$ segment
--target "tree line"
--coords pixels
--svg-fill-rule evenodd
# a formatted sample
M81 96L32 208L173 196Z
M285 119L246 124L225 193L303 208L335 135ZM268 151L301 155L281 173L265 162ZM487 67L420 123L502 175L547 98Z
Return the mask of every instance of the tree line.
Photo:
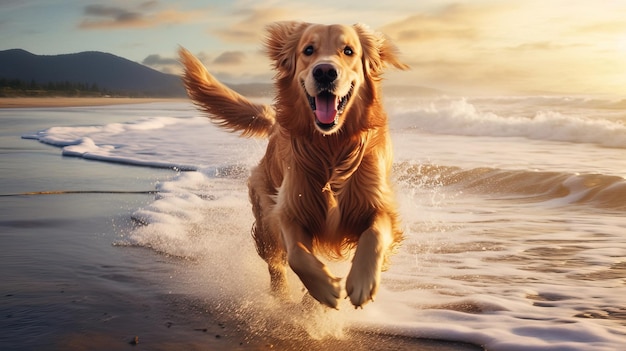
M14 79L0 78L0 97L20 97L24 96L37 97L55 96L66 97L90 97L113 96L125 96L138 97L144 95L139 93L123 93L111 91L107 89L100 88L97 83L72 82L68 81L41 83L34 80L26 81L18 79Z

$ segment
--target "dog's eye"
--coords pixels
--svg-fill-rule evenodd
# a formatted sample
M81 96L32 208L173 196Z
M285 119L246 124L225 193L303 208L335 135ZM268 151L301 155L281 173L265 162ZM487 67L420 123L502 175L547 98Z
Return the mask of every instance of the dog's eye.
M343 49L343 53L348 56L352 56L354 52L353 51L351 47L347 46Z
M311 56L314 52L314 47L310 45L303 50L303 54L307 56Z

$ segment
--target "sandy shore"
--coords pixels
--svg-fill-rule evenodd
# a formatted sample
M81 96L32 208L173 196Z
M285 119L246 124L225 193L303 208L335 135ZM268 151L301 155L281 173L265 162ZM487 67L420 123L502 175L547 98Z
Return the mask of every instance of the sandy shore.
M16 97L14 98L0 98L0 108L25 108L48 107L61 107L84 106L97 106L123 104L133 104L157 102L170 101L186 101L186 98L129 98L107 97L78 97L74 98L66 97Z

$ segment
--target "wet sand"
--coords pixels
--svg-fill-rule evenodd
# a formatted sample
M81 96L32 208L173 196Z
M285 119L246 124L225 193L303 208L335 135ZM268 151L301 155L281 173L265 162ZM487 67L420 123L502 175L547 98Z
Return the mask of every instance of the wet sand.
M93 194L35 195L0 197L0 227L2 283L0 290L0 350L210 350L368 350L478 351L483 349L467 344L347 330L343 339L313 340L303 330L264 330L249 324L245 317L223 312L218 301L208 301L171 289L172 276L176 269L184 269L184 263L155 253L148 249L112 245L130 224L129 215L134 209L152 200L152 195ZM112 170L119 175L129 166L112 165ZM150 175L142 175L146 185L134 189L149 189ZM70 168L89 161L67 160ZM133 181L135 176L122 176L122 180ZM293 328L288 322L276 327ZM107 188L105 179L100 187ZM285 333L293 336L285 339Z
M421 350L425 351L482 350L474 345L348 330L344 339L312 340L306 333L294 331L291 338L280 337L271 330L259 330L244 317L225 313L219 307L222 302L199 299L171 286L177 271L185 269L185 263L145 248L115 245L133 225L130 216L135 210L153 201L155 182L174 176L174 171L111 164L61 156L59 149L28 140L19 139L21 134L38 130L41 125L30 125L3 131L0 137L0 282L0 349L13 350L260 350ZM54 191L49 195L28 195L24 193ZM55 120L38 122L54 127Z
M166 101L185 101L185 98L138 98L116 97L78 97L74 98L64 97L17 97L13 98L0 98L0 108L26 108L49 107L69 107L92 106L98 106L122 104L135 104Z

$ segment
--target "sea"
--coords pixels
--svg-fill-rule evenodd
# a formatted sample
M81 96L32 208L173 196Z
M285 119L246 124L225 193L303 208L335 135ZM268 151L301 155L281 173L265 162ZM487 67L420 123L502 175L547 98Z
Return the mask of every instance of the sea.
M147 201L128 204L117 211L118 221L106 223L113 235L92 245L91 251L114 250L120 255L142 255L158 263L160 286L200 301L210 301L217 314L228 314L262 334L271 330L277 338L290 338L285 323L303 329L312 339L341 338L349 330L405 337L466 342L492 351L621 350L626 344L626 99L602 96L491 96L472 97L442 96L387 96L385 100L394 148L393 180L406 237L383 277L376 301L356 310L345 299L338 310L286 308L269 296L269 277L265 263L257 255L250 234L253 219L247 193L246 177L265 152L266 140L241 138L212 124L187 101L91 107L0 110L0 115L22 116L22 124L35 117L39 126L19 136L24 141L52 146L59 164L75 158L93 161L80 163L87 175L93 167L143 168L160 176L147 186ZM292 299L297 307L305 292L293 273L289 276ZM346 277L350 260L328 263L335 275ZM130 265L127 269L139 280L150 271ZM126 190L123 176L117 187L112 179L107 191ZM72 123L54 123L68 115L81 116Z

